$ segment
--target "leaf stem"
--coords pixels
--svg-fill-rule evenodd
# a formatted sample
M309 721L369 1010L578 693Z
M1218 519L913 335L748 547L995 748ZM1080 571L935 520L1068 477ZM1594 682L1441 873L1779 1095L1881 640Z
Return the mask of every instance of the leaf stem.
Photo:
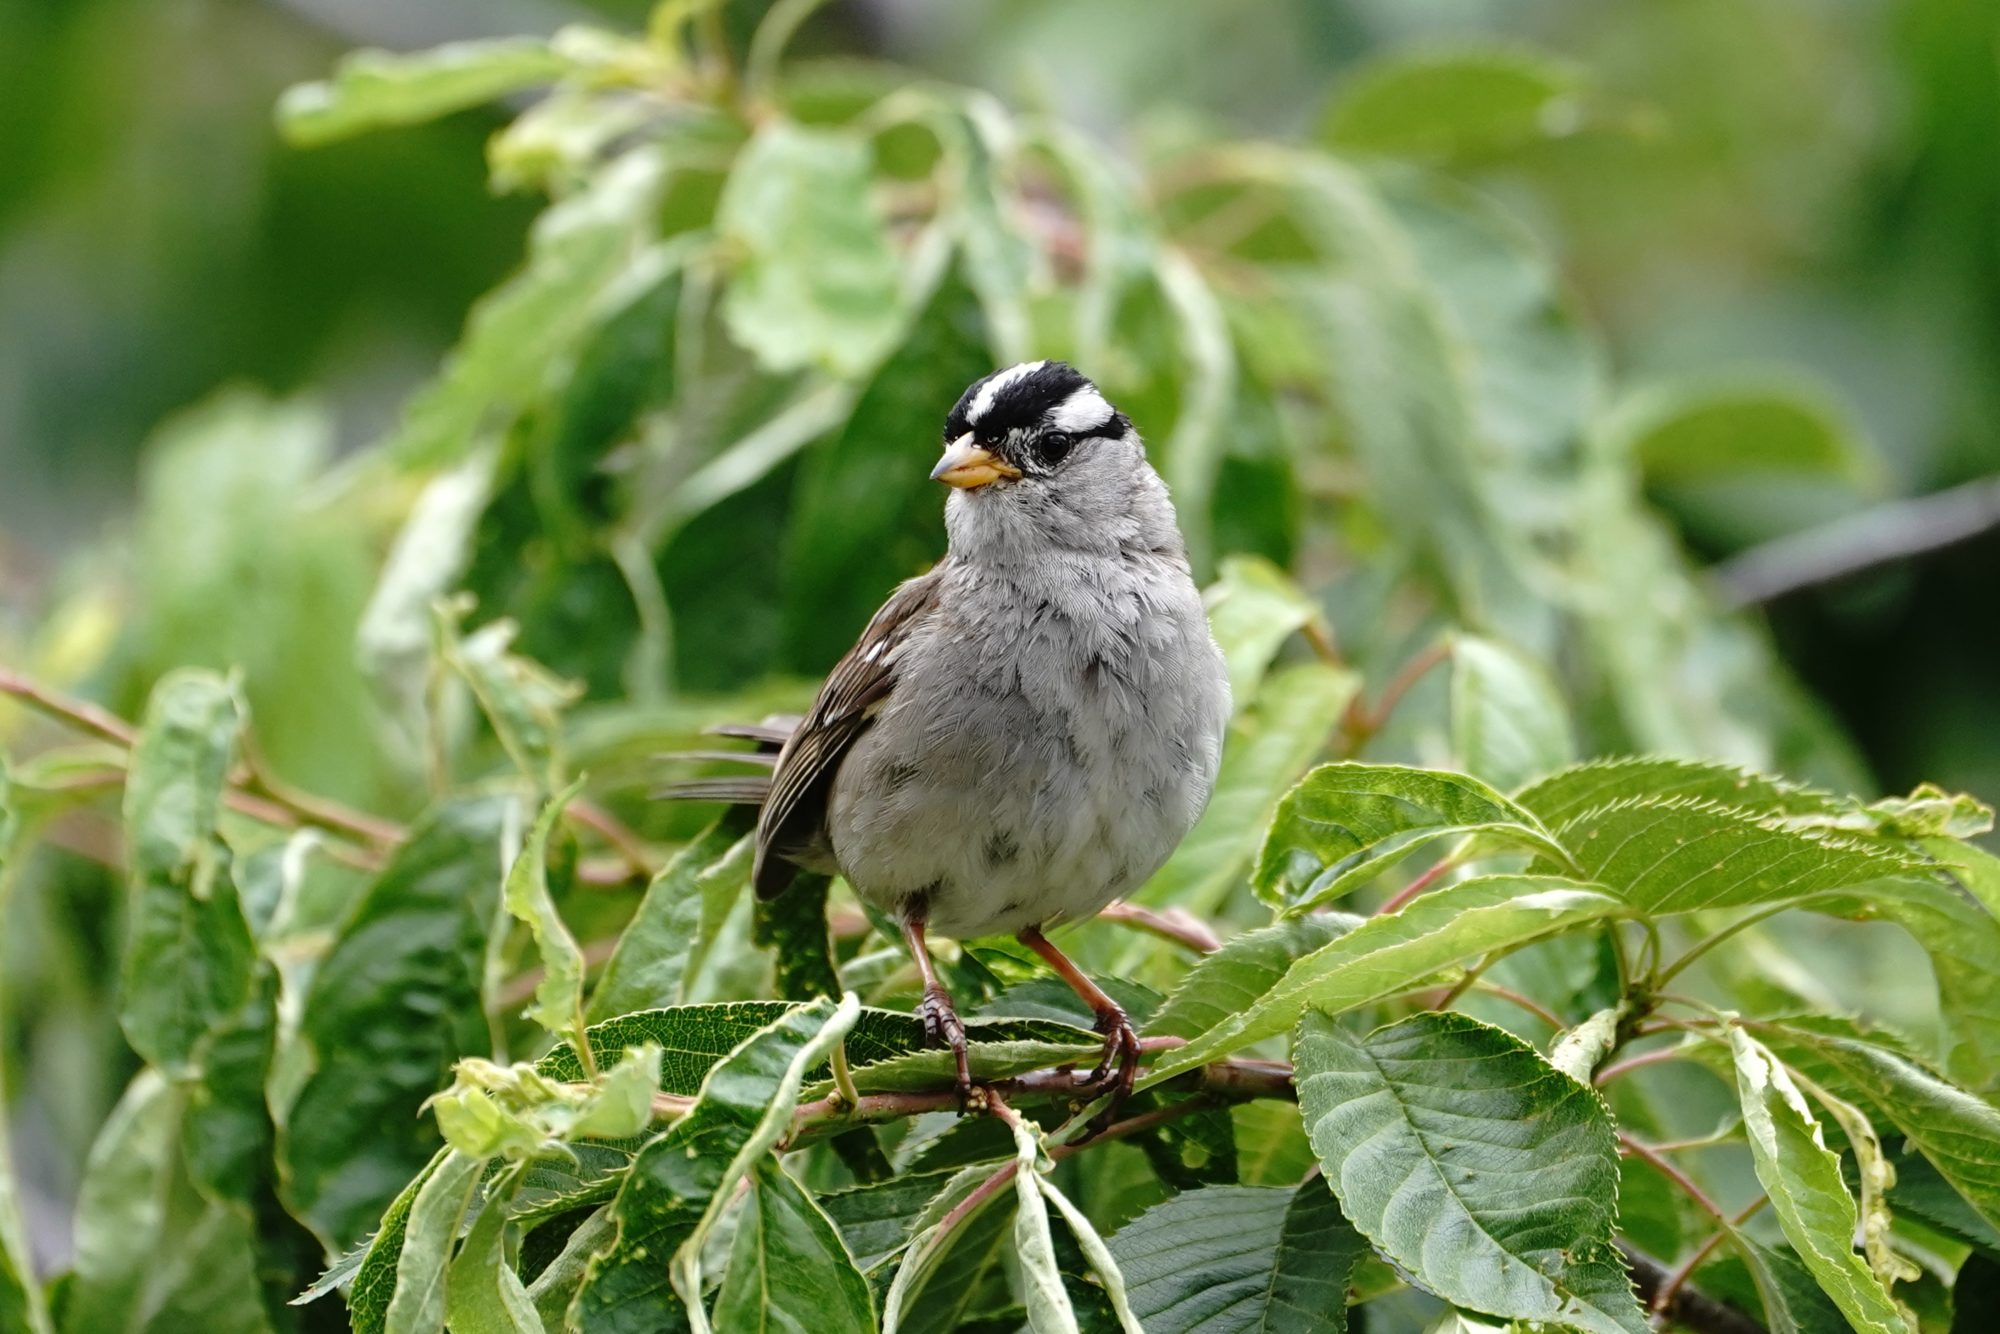
M1399 910L1457 865L1455 854L1444 857L1389 898L1376 911L1376 915L1385 915Z
M1650 1309L1655 1315L1665 1316L1694 1271L1725 1241L1734 1239L1738 1228L1768 1203L1769 1195L1759 1195L1752 1203L1732 1218L1727 1220L1693 1253L1670 1273L1652 1299Z
M1342 724L1349 754L1358 753L1365 744L1383 729L1401 700L1431 669L1451 655L1451 645L1449 639L1440 639L1413 656L1389 679L1373 709L1366 708L1358 695L1350 706Z
M1807 895L1764 906L1701 940L1673 962L1658 972L1654 979L1654 986L1663 986L1713 948L1747 929L1783 912L1802 907L1815 901L1836 897L1833 893Z

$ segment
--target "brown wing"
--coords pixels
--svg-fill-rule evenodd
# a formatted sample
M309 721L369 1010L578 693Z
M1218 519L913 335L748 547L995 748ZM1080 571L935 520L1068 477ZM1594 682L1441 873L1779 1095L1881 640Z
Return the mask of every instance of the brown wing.
M790 735L780 754L758 825L753 881L759 897L771 898L791 883L795 870L784 860L814 843L823 831L830 785L844 755L870 724L891 691L900 652L909 632L935 610L938 580L946 565L942 563L930 572L901 584L869 623L853 648L832 668L803 723Z

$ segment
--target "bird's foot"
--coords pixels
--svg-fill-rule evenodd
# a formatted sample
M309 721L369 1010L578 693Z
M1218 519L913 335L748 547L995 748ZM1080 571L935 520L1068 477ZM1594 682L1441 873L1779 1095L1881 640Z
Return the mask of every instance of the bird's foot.
M1140 1054L1138 1037L1123 1008L1113 1004L1099 1012L1093 1029L1106 1037L1103 1056L1097 1066L1081 1083L1096 1095L1108 1091L1114 1096L1109 1110L1113 1109L1132 1092Z
M949 1047L955 1058L955 1085L961 1110L967 1109L972 1102L973 1086L970 1074L968 1045L964 1025L957 1013L951 996L941 985L927 986L916 1012L924 1027L926 1045L930 1047Z

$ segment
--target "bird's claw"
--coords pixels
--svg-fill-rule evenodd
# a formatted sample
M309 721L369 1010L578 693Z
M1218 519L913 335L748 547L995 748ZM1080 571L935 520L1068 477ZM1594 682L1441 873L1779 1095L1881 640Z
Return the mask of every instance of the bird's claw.
M974 1090L970 1074L968 1043L963 1023L957 1014L949 993L939 986L927 987L916 1012L924 1027L926 1047L949 1047L955 1058L955 1086L961 1111L970 1107Z
M1122 1008L1113 1006L1099 1014L1093 1029L1106 1037L1103 1056L1093 1071L1082 1081L1082 1085L1097 1095L1109 1090L1113 1096L1109 1111L1131 1094L1135 1082L1140 1050L1137 1034Z

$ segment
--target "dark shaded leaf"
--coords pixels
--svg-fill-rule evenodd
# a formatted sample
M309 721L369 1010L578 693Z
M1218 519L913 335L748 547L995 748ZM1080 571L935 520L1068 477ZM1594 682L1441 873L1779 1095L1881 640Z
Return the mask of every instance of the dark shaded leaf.
M1145 1212L1114 1234L1109 1244L1124 1273L1133 1310L1150 1334L1235 1334L1238 1330L1274 1334L1342 1334L1347 1328L1347 1287L1352 1269L1369 1247L1341 1214L1338 1203L1323 1181L1311 1180L1296 1189L1220 1186L1185 1192Z
M356 1241L435 1150L437 1134L417 1109L448 1080L453 1061L484 1046L488 1036L479 1000L484 947L500 891L500 833L508 797L474 796L449 800L421 821L366 891L312 980L298 1034L316 1065L281 1120L287 1201L296 1214L336 1246Z

